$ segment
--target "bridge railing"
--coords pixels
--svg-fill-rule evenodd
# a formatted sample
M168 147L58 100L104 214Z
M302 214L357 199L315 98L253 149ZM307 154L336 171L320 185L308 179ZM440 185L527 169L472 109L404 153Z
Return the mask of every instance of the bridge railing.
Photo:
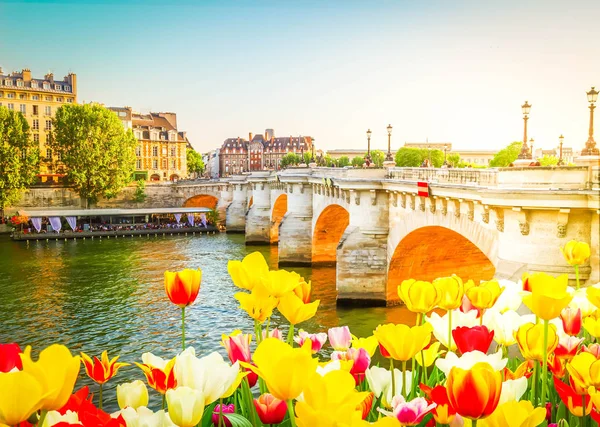
M389 174L389 178L392 179L407 181L422 181L442 183L447 183L480 186L495 186L498 182L498 169L451 169L429 168L391 168Z

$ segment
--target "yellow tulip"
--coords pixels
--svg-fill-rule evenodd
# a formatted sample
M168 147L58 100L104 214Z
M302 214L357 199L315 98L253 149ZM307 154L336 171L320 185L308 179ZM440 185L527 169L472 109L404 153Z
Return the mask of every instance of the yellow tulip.
M166 399L168 407L168 414L173 423L179 427L192 427L197 425L202 418L205 407L205 397L201 391L184 386L173 389L169 389L166 393Z
M573 266L578 265L583 265L587 260L590 256L590 247L587 243L570 240L561 251L565 259L569 264Z
M524 358L528 360L535 360L543 362L544 358L543 340L544 328L544 324L525 323L519 327L516 333L516 339L520 350ZM548 324L548 331L547 352L544 354L550 354L558 345L559 338L556 332L556 326L552 324Z
M313 317L316 312L320 302L319 300L306 304L293 292L288 292L279 301L278 309L285 318L293 325L301 323Z
M237 389L241 383L242 379L244 378L250 374L249 370L244 372L240 371L237 376L235 380L232 382L230 386L221 397L222 398L224 399L230 397Z
M418 364L422 366L428 367L432 366L435 361L441 353L439 350L440 342L436 341L429 346L429 348L423 350L422 353L418 353L415 357Z
M587 391L591 399L592 404L597 408L600 408L600 391L599 391L594 387L589 387Z
M424 281L417 281L413 279L409 279L402 282L400 286L398 286L398 294L402 302L404 302L409 310L416 313L427 313L434 309L439 301L441 296L436 287L432 283Z
M483 281L476 285L472 280L469 280L464 286L465 293L473 306L479 309L483 310L491 308L496 302L504 290L504 287L500 286L497 280Z
M460 307L462 303L464 292L464 287L462 279L456 275L452 275L451 277L438 278L433 281L433 285L437 288L441 298L438 304L439 307L447 311L456 309Z
M573 388L577 394L582 395L587 394L588 388L592 386L596 387L600 387L600 363L597 361L595 356L590 353L585 352L581 352L572 359L566 366L570 376Z
M583 324L583 325L585 329L588 333L596 338L600 337L600 319L599 319L594 316L588 316L590 317L585 318Z
M262 323L269 317L272 315L272 311L277 305L277 299L269 294L262 284L258 283L252 289L251 293L239 292L234 295L234 298L240 302L240 307L247 312L250 317Z
M12 426L16 425L28 419L30 415L42 408L45 391L42 385L32 374L22 371L7 373L0 373L0 425L3 423Z
M535 315L544 320L550 320L559 316L561 311L570 303L573 297L567 290L568 279L567 275L562 275L556 278L544 273L536 273L529 276L528 281L531 289L531 293L523 297L523 302Z
M593 285L595 286L591 286L587 287L586 292L587 299L597 308L600 308L600 287L596 287L599 285Z
M298 277L298 284L296 288L294 288L294 293L305 303L309 303L311 299L311 294L312 290L311 281L306 282L304 278L300 276L296 273L291 273Z
M372 358L376 350L379 343L377 339L374 335L364 338L359 338L354 335L351 335L352 337L351 343L353 348L364 348Z
M116 391L118 404L120 409L125 409L127 406L136 409L142 406L147 406L149 399L148 391L146 385L140 380L134 380L136 381L121 384L117 386Z
M426 324L412 327L402 324L395 325L393 324L379 325L374 332L374 336L376 337L380 345L380 350L385 357L390 357L396 360L405 361L409 360L428 345L431 339L432 329L431 324L427 323Z
M228 271L235 286L243 289L252 290L258 282L259 284L270 270L263 255L259 252L253 252L245 257L242 261L228 261Z
M68 348L62 345L54 344L41 351L37 362L33 362L31 358L31 346L27 346L24 353L21 356L23 364L23 371L27 372L34 376L42 386L44 398L42 402L41 409L48 410L57 410L63 407L66 403L71 395L80 370L80 360L79 356L72 356Z
M312 358L311 344L308 339L301 348L294 348L276 338L265 338L258 346L253 356L254 365L241 362L242 366L253 371L264 380L271 394L277 398L286 401L297 398L306 387L316 371L318 360Z
M264 287L270 295L279 298L295 289L299 284L299 275L285 270L277 270L275 271L270 271L262 277L262 283Z
M488 427L537 427L543 422L546 416L546 409L542 407L535 408L531 402L527 400L523 400L518 402L513 400L499 405L495 411L487 418L479 421L477 426Z

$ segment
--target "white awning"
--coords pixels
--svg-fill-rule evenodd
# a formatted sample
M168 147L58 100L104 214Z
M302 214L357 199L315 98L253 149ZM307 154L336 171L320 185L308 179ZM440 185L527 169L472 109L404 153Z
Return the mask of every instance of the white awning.
M19 213L28 217L65 217L69 216L84 217L113 216L121 216L126 217L146 215L157 214L175 214L204 213L211 212L211 209L203 207L181 207L177 208L151 208L129 209L42 209L20 210Z

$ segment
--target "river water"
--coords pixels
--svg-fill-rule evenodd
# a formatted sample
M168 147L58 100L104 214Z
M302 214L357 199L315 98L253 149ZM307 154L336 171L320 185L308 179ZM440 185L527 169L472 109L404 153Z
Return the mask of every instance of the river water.
M257 250L263 253L272 268L277 268L277 247L244 245L244 235L216 234L197 236L138 237L132 238L57 241L13 242L6 236L0 236L0 343L16 342L23 348L31 344L34 354L52 343L64 343L74 354L83 351L90 355L97 355L108 349L109 356L120 355L120 361L141 363L141 353L148 352L171 358L180 350L180 310L168 301L164 291L163 276L165 270L176 271L186 268L201 268L204 274L197 303L186 310L187 344L203 354L217 349L226 355L219 344L222 334L238 329L249 333L253 331L253 321L240 309L233 295L240 290L234 286L227 272L227 260L241 259L247 254ZM314 300L321 300L317 316L298 326L310 332L326 332L328 328L347 324L355 335L368 336L379 323L413 322L411 314L403 308L336 308L335 267L293 269L312 282ZM119 383L143 377L139 368L132 366L123 368L106 386L105 400L109 409L116 410L114 387ZM286 329L285 320L275 314L271 322ZM151 406L157 407L160 399L151 391ZM79 384L89 384L82 369Z

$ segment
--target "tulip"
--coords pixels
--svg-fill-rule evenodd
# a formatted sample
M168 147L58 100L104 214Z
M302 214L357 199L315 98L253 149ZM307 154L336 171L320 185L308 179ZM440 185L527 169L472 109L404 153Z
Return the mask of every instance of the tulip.
M228 335L222 335L221 345L226 349L229 359L233 365L236 361L251 362L251 353L250 346L252 338L252 334L243 334L239 329Z
M583 341L583 338L579 338L572 336L566 336L559 338L558 346L556 348L554 353L556 357L569 360L573 358L577 353L579 346Z
M20 357L21 351L20 347L15 343L10 343L8 344L0 344L0 373L4 373L11 372L13 369L20 370L22 369L22 362Z
M570 265L575 266L583 265L587 260L591 256L590 247L587 243L570 240L561 250L565 259Z
M376 366L373 366L365 370L365 376L370 390L374 392L376 398L381 398L381 399L385 406L391 406L392 400L397 393L392 393L392 375L390 370ZM406 390L410 390L412 386L412 378L411 371L406 371L406 376L398 369L394 369L394 383L396 390L404 388ZM404 384L404 378L406 381Z
M581 309L582 320L591 315L595 312L598 307L590 301L590 296L589 292L594 293L588 289L594 289L599 285L595 285L586 288L572 291L573 298L568 306L574 310ZM600 297L596 302L600 303Z
M325 333L310 334L305 331L299 330L298 336L294 337L294 341L302 347L305 341L308 339L311 341L312 348L311 348L313 355L320 351L322 347L327 340L327 334Z
M351 334L352 338L351 343L352 348L363 348L366 350L370 357L373 357L378 346L377 338L373 335L365 338L359 338Z
M473 305L467 296L468 295L464 295L462 303L459 309L462 313L468 313L474 310L477 314L476 318L477 317L479 318L482 310L480 310ZM471 279L466 283L472 283Z
M222 414L235 413L235 404L229 404L228 405L222 404L217 404L214 408L212 418L213 425L216 427L226 426L224 427L232 427L231 421L226 417Z
M572 336L576 336L580 333L582 324L582 316L581 309L577 308L576 310L568 306L561 311L560 315L565 333Z
M137 407L139 408L128 407L112 415L114 418L117 413L123 418L127 426L152 427L165 427L174 426L169 417L163 409L153 413L153 411L144 406Z
M483 281L476 285L473 281L469 280L465 285L465 293L473 306L481 311L493 307L496 302L504 290L504 287L501 287L497 280Z
M283 316L287 319L291 326L288 334L288 341L291 345L293 336L293 330L295 325L310 319L315 315L320 302L319 299L313 302L308 304L303 303L301 299L292 292L288 292L279 301L278 309Z
M505 380L512 379L517 379L523 377L529 378L532 374L531 370L533 367L535 362L531 361L525 361L520 364L513 372L510 368L506 367L504 368L503 372Z
M524 358L528 360L534 360L542 362L546 354L552 353L558 345L558 337L556 333L556 328L554 325L550 325L548 339L546 348L544 348L543 336L544 326L543 324L524 323L517 331L516 337L520 351Z
M529 282L532 290L531 293L523 297L523 303L537 316L541 319L548 321L559 316L562 310L569 304L573 297L567 292L567 284L568 278L566 274L555 278L544 273L536 273L529 276Z
M523 377L516 379L511 379L505 380L502 384L501 394L500 396L499 405L509 401L519 401L527 390L528 386L528 382L527 378L523 376Z
M78 414L78 417L82 425L86 426L109 427L125 427L126 423L121 413L114 414L115 419L92 404L92 397L89 392L89 387L85 386L69 397L68 401L60 410L61 413L66 413L66 411L72 411ZM59 422L55 427L64 427ZM168 425L171 425L170 420Z
M48 410L57 410L64 406L72 392L80 369L80 360L79 356L72 356L69 350L64 345L53 344L41 351L37 362L33 362L31 358L31 347L27 346L24 353L21 356L23 364L23 370L29 373L35 377L43 387L43 399L41 409Z
M525 292L531 292L531 286L529 280L530 274L527 272L526 272L522 274L521 281L522 290Z
M514 311L506 311L502 314L494 308L485 312L483 319L483 323L489 327L494 333L493 339L497 344L506 348L516 343L515 333L524 322L524 318Z
M328 333L329 341L334 350L339 351L346 351L350 347L352 336L348 327L349 326L342 326L340 327L329 328Z
M35 376L28 372L22 371L7 373L0 373L0 424L4 423L10 426L17 425L22 422L27 420L31 415L40 409L44 403L45 387Z
M256 366L242 363L243 366L251 370L264 380L270 392L279 399L286 401L297 398L304 389L311 379L312 375L316 370L317 360L312 358L311 349L307 342L303 347L295 349L277 339L267 338L259 344L253 356L253 360Z
M394 397L392 401L392 406L393 410L392 413L382 410L381 412L387 414L385 415L396 417L402 426L415 426L419 424L427 414L428 414L437 406L435 403L429 404L426 399L422 397L418 397L408 402L407 402L403 396L399 395Z
M501 279L497 281L504 289L503 291L494 305L494 309L502 313L509 311L518 311L522 303L522 289L521 285L509 280Z
M587 394L588 388L592 386L596 387L600 387L600 362L592 354L583 352L574 357L567 365L566 368L570 375L572 388L577 394L582 395Z
M414 357L418 364L427 368L433 365L433 364L437 358L441 353L439 350L440 342L437 341L432 343L427 347L419 354Z
M267 338L275 338L284 341L283 334L278 328L274 328L274 329L267 332L268 331L262 331L261 335L263 340Z
M264 424L278 424L282 423L288 410L287 403L283 400L278 399L271 394L267 393L263 393L258 398L253 400L253 402L260 420Z
M245 257L242 261L229 261L227 268L234 285L240 288L252 291L256 285L262 281L264 277L268 274L269 268L263 255L259 252L253 252Z
M566 364L565 360L558 357L554 354L550 354L548 357L548 367L550 371L554 377L563 378L566 373Z
M146 386L141 380L136 380L134 381L118 385L116 390L118 403L120 410L129 407L136 409L147 406L149 399L148 391Z
M346 352L333 352L331 358L337 357L337 354L342 355L343 359L339 358L328 362L319 362L316 368L316 371L319 375L324 376L328 373L335 370L343 370L347 372L350 372L354 362L353 360L346 360Z
M280 298L289 293L291 293L297 296L293 291L298 287L299 281L299 276L295 273L284 270L277 270L275 271L270 271L263 277L262 284L269 294L270 295L276 298ZM301 302L303 300L299 298Z
M204 410L205 402L203 394L199 391L185 386L181 386L174 389L169 389L166 393L166 399L170 417L174 424L180 427L194 427L201 421Z
M430 317L425 318L426 322L432 326L434 337L449 350L456 350L456 345L451 335L452 327L466 326L469 327L479 324L477 320L478 311L469 311L465 313L459 310L451 311L447 312L444 316L440 317L437 313L433 312Z
M490 427L532 427L540 425L546 419L546 409L542 407L534 408L533 404L529 401L508 401L499 405L496 411L485 420L485 426Z
M449 402L461 416L474 420L485 418L492 414L498 405L501 393L502 383L502 374L486 363L476 363L471 369L467 370L457 367L453 367L449 372L446 384Z
M592 354L597 358L595 359L600 359L600 344L596 343L593 343L588 346L584 345L582 347L582 352L586 352Z
M472 367L479 363L485 363L491 366L494 370L499 371L503 370L507 366L508 359L502 357L502 353L501 351L488 355L476 350L464 354L459 357L454 352L448 352L444 358L438 358L435 364L447 377L453 367L458 367L464 370L472 369Z
M558 378L554 377L554 382L555 388L562 401L572 414L577 417L581 417L591 413L592 407L592 402L589 395L580 395L570 386L562 382Z
M460 352L463 354L475 350L487 353L493 339L494 333L492 330L491 333L485 325L483 326L463 327L459 327L453 330L452 334Z
M439 385L433 388L429 387L424 384L420 384L420 388L425 394L429 400L430 400L437 405L432 412L434 420L439 424L451 424L454 419L455 419L456 413L455 409L449 403L446 387Z
M306 282L305 279L296 273L291 273L298 277L298 285L292 291L306 304L311 303L311 293L312 289L311 285L311 281Z
M441 294L436 286L429 282L423 281L419 281L412 279L404 280L398 288L398 294L401 301L406 305L407 309L413 312L423 314L430 312L436 307L441 298Z
M117 362L119 356L114 357L113 359L109 360L106 349L101 355L101 359L98 359L95 355L93 359L83 352L81 352L81 355L85 370L90 379L91 379L100 385L99 398L99 408L102 409L103 400L102 395L103 389L102 385L115 376L120 368L124 366L129 366L129 363L123 363Z
M332 360L349 361L353 361L350 372L355 379L357 385L361 384L365 377L365 370L369 367L371 359L366 350L361 348L357 349L355 348L351 348L344 352L334 351L331 356Z
M254 286L251 293L238 292L234 296L240 303L240 308L247 312L250 317L262 324L266 319L272 315L272 311L277 305L277 299L269 294L265 287L260 283Z
M374 394L373 392L369 392L368 394L356 409L359 410L362 412L362 419L365 420L368 416L372 408L374 400Z
M58 411L48 411L42 423L39 427L51 427L57 425L76 425L81 424L77 413L68 409L63 415Z
M590 316L584 319L583 323L584 329L591 335L596 338L600 338L600 319L596 318L592 316Z
M173 272L165 271L164 276L164 284L167 295L171 302L181 308L182 332L182 347L185 351L185 308L194 302L199 292L202 274L200 269L196 270L187 269L177 272Z
M437 306L444 310L449 311L457 309L461 306L464 293L464 287L463 282L460 277L453 275L450 277L437 278L432 283L437 289L440 295L440 299Z
M142 364L135 362L135 363L142 371L146 377L149 386L164 395L168 390L176 387L177 385L174 369L176 358L167 361L155 356L151 353L144 353L142 356Z

